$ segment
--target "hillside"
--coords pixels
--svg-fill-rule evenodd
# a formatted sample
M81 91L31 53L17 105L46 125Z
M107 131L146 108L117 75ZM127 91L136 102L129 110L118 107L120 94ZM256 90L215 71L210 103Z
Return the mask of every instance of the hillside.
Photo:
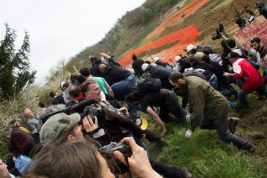
M252 1L247 2L240 0L216 0L212 1L204 0L166 0L162 1L148 0L142 6L125 14L106 35L101 41L92 46L87 47L75 56L71 58L65 67L65 71L74 72L73 65L77 68L84 66L90 66L88 56L97 56L102 52L109 52L115 56L115 59L124 65L129 65L131 62L131 56L134 52L140 57L145 59L152 55L157 55L161 56L168 61L172 60L175 55L182 53L186 45L192 43L196 43L211 44L215 50L219 50L219 40L212 41L210 37L215 31L217 25L217 21L221 21L225 26L227 31L232 34L238 29L236 24L232 22L235 12L234 7L240 10L247 5L252 8L254 5ZM60 73L58 70L50 76L55 79L55 74ZM181 17L183 13L185 16Z
M98 43L94 46L87 48L72 59L67 67L72 70L72 66L90 66L88 55L96 55L103 51L111 52L122 65L127 66L131 63L131 56L133 52L144 59L151 60L150 56L161 56L169 63L175 55L182 53L184 48L190 43L199 44L210 44L217 52L221 52L220 45L220 40L212 41L210 37L214 33L217 26L217 21L221 21L225 25L226 31L232 35L239 29L232 21L235 14L235 8L241 10L247 5L254 10L254 1L232 0L190 0L188 1L177 1L168 7L163 8L153 15L148 23L129 26L125 26L125 21L131 13L138 11L130 12L123 17L122 23L118 23L109 34L113 35L113 30L117 31L121 34L111 48L105 43L107 38ZM267 153L266 149L267 145L267 101L259 101L255 100L256 96L252 93L248 98L252 104L252 112L246 115L240 115L232 112L230 115L239 117L241 120L237 132L237 134L253 143L256 147L256 151L253 155L241 152L230 145L221 142L218 138L216 132L197 130L193 139L189 141L184 138L185 126L175 126L169 125L170 130L167 138L168 146L161 149L155 149L155 146L149 145L153 155L161 161L177 166L187 166L193 173L194 177L223 178L253 178L257 177L262 178L267 177ZM155 4L151 4L152 10ZM258 16L258 11L254 11ZM180 16L185 13L184 17Z
M21 111L26 105L32 107L37 111L36 107L40 98L43 102L47 97L47 93L52 89L59 90L59 83L68 78L68 74L74 72L74 68L78 69L82 67L90 67L89 56L97 56L102 52L109 52L114 55L116 60L125 67L130 67L132 53L146 60L151 60L151 56L160 56L167 62L171 62L175 56L184 52L184 48L190 43L197 44L210 44L217 52L221 53L220 44L220 40L213 41L211 37L217 26L217 21L221 21L225 26L227 32L232 36L238 29L237 25L231 21L235 15L235 8L240 10L247 5L258 15L258 13L254 8L254 2L241 0L147 0L142 6L132 11L126 13L106 35L103 39L94 45L87 47L70 59L64 67L59 66L55 66L55 70L50 74L47 84L41 88L30 89L19 98L9 103L2 103L0 110L2 114L1 118L6 118L15 113L19 113L18 117L23 118ZM256 93L251 93L248 98L251 105L251 111L247 114L238 114L231 111L230 116L239 117L240 121L236 131L238 135L252 143L256 148L256 152L252 154L241 151L229 144L222 142L215 131L210 131L197 129L194 133L192 139L188 140L184 138L186 125L179 125L167 124L168 132L166 139L168 145L162 148L158 148L158 146L147 143L149 151L154 158L162 162L179 167L185 166L193 173L193 177L208 178L267 178L267 100L261 101L256 99ZM5 128L0 130L2 138L0 141L0 156L3 157L7 155L7 147L6 143L9 129ZM140 113L145 117L148 117L144 113ZM153 122L149 119L149 126ZM267 0L263 1L267 4Z

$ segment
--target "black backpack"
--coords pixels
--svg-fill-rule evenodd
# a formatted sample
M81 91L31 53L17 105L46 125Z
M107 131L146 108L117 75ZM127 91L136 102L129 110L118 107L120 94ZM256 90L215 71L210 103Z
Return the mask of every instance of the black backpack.
M142 80L138 83L138 89L141 94L144 94L148 92L156 92L160 91L161 87L162 87L161 80L157 78L153 78L149 77L150 78L146 78Z

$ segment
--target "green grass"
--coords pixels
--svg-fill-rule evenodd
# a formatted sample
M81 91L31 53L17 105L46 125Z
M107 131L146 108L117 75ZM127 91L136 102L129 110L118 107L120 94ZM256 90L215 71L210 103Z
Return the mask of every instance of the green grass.
M167 140L168 146L157 152L162 152L158 155L158 159L163 162L169 164L179 167L186 166L193 173L193 177L218 178L259 178L264 176L264 164L259 161L255 159L250 155L242 151L238 151L235 147L230 144L225 143L220 140L217 135L216 131L197 130L193 133L193 137L189 140L184 138L185 128L184 126L172 126L168 125L170 132L166 140ZM153 156L156 156L156 152L152 150Z
M233 2L233 0L223 0L223 2L219 3L218 4L213 10L219 9L227 6Z

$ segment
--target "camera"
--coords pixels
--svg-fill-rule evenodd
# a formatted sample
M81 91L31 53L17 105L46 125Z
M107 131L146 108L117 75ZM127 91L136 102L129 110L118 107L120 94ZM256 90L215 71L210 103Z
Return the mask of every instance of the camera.
M93 99L89 99L91 100L85 100L81 102L63 109L56 111L52 113L48 113L44 115L39 118L42 122L43 124L52 116L59 113L67 113L65 114L79 113L81 117L81 122L83 118L84 117L88 115L93 116L99 116L101 110L100 110L95 107L95 109L93 109L93 106L91 110L87 109L92 107L86 107L92 104L96 103L97 102Z
M108 164L109 164L112 171L115 175L120 175L124 173L129 171L128 167L121 162L115 158L114 158L112 154L116 151L120 151L124 156L127 162L127 158L131 156L132 154L132 152L130 147L128 144L120 143L112 143L107 145L106 145L100 148L99 151L102 155L102 156L106 157Z
M82 112L80 110L79 114L81 118L80 122L78 123L81 125L82 125L82 121L84 117L89 116L90 116L94 123L95 121L95 117L97 117L99 119L104 118L104 113L102 109L94 106L88 106L84 108Z
M108 145L106 145L104 146L99 149L100 152L102 153L102 152L106 153L111 154L116 151L120 151L126 158L131 156L132 154L130 146L128 144L120 143L112 143Z

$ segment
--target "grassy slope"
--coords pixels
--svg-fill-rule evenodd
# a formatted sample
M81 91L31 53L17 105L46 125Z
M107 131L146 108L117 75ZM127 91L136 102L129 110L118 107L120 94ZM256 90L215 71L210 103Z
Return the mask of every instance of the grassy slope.
M256 149L256 153L250 154L239 150L232 145L222 142L215 131L204 130L198 129L193 133L193 137L189 140L184 138L184 134L186 129L186 125L181 125L167 124L168 132L167 140L168 146L161 149L151 145L149 145L149 150L155 158L165 163L179 167L184 166L188 167L193 174L193 177L214 178L264 178L267 174L267 149L266 151L267 143L267 100L261 101L256 100L256 95L250 94L248 98L251 104L251 113L244 115L231 112L228 116L236 116L240 118L240 122L237 128L236 134L253 144Z
M243 151L238 150L230 144L224 143L218 138L216 131L196 130L191 140L184 139L184 135L186 126L175 126L168 123L169 134L167 137L168 146L160 150L155 149L152 145L149 150L151 151L153 156L157 157L161 161L176 166L187 166L193 174L193 177L216 178L262 178L267 177L267 121L267 101L257 101L255 94L250 94L249 98L252 108L250 113L245 115L238 115L234 112L230 113L230 116L237 116L241 119L237 129L237 134L255 145L257 151L253 154L249 154ZM180 28L186 27L190 24L196 24L201 31L201 34L199 39L201 44L212 44L214 48L219 50L220 40L212 41L210 38L210 34L214 32L217 20L221 20L232 35L237 29L236 25L230 21L234 14L233 7L242 7L248 3L252 7L253 2L237 1L230 0L222 1L219 0L208 5L205 10L201 9L197 12L182 20L182 22L176 24L172 27L167 29L160 36Z
M249 98L252 105L252 112L245 116L240 116L241 120L237 130L237 134L250 141L256 146L256 153L250 154L238 150L229 144L224 143L219 140L215 131L196 130L191 140L184 139L184 134L186 126L175 126L171 124L168 124L169 133L167 137L168 146L163 148L162 150L156 150L154 146L150 150L153 155L163 162L178 166L187 166L195 177L216 178L244 178L267 177L267 139L267 101L264 102L255 100L255 95L251 94ZM202 32L200 38L201 41L206 44L211 43L213 46L218 47L219 41L212 42L208 36L212 33L218 19L223 20L227 28L232 31L236 30L236 27L230 20L233 14L233 6L237 6L240 2L241 6L247 2L239 0L234 1L230 0L219 0L211 5L207 6L205 10L201 9L199 13L191 15L182 20L182 23L175 24L174 28L169 28L160 35L163 35L180 28L188 26L190 24L195 23ZM133 38L135 37L134 30L138 33L138 29L129 31L129 36L125 36L125 41L130 38L129 49L134 47L130 45L138 40ZM88 66L89 65L87 60L82 61L79 65L72 60L72 64L68 64L70 69L73 65L82 66ZM149 30L145 27L141 28L147 30L142 34L148 34L154 25L149 26ZM266 139L257 139L256 136L259 131ZM125 47L122 42L117 50L123 51ZM134 43L137 45L146 42L139 38L139 43ZM5 147L7 146L0 143L0 151L1 147ZM211 17L209 13L215 14ZM235 113L231 113L231 115L236 115ZM216 8L212 9L215 6L216 4ZM75 61L78 61L77 57ZM4 117L7 117L6 113Z
M250 95L250 100L253 105L251 114L244 116L240 116L241 120L237 132L238 135L252 142L256 147L256 153L252 154L248 154L233 147L232 145L224 143L219 140L215 131L196 130L191 140L185 140L184 137L185 127L168 125L169 130L169 134L167 138L168 146L163 148L163 150L150 149L153 155L163 162L178 166L187 166L195 177L216 178L244 178L267 177L267 139L266 141L267 133L267 102L257 101L254 95ZM199 10L194 14L188 16L172 27L166 29L159 37L181 28L194 24L201 30L201 34L199 38L200 42L204 44L212 44L217 50L219 47L219 40L213 42L210 38L210 34L214 32L217 20L221 20L232 34L237 28L235 24L231 22L231 20L234 14L233 7L238 7L242 8L248 2L252 8L253 1L249 2L239 0L219 0L215 1L212 1L205 7ZM153 27L157 22L153 21L154 24L151 24L148 29L145 27L136 27L136 29L129 29L127 34L119 45L116 53L120 54L125 50L127 41L128 38L128 49L132 49L147 42L138 36L134 33L140 33L140 29L142 29L142 34L147 34L152 31ZM259 131L266 139L254 139ZM88 60L83 60L83 65L88 66ZM231 113L232 116L237 114Z

